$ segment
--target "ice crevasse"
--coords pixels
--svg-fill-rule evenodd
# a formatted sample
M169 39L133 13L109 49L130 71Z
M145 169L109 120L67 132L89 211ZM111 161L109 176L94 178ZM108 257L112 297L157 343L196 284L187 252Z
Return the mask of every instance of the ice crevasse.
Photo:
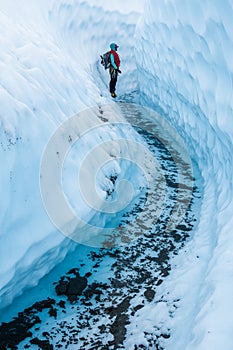
M1 161L4 166L1 182L2 199L0 215L1 227L0 240L1 260L0 271L1 307L11 303L15 296L31 285L36 284L38 280L63 258L74 244L55 230L44 211L38 185L39 162L44 146L55 129L68 117L88 107L110 101L108 95L100 96L104 86L102 80L96 79L96 58L113 40L111 28L116 27L115 40L121 43L121 50L124 55L122 66L129 62L119 85L119 93L139 88L140 102L155 109L172 123L186 142L192 158L196 160L204 181L203 201L199 225L194 237L179 256L173 260L174 268L163 288L172 288L171 298L181 298L180 307L174 319L169 321L173 332L170 345L171 349L197 349L220 348L222 340L230 344L233 319L231 314L233 287L231 282L233 242L231 238L233 224L232 181L233 150L232 95L233 67L233 28L232 19L233 5L231 1L204 0L199 3L195 1L147 1L142 17L129 5L130 10L124 14L114 10L106 12L102 7L93 5L93 1L62 1L49 3L23 0L20 6L11 0L3 5L0 12L2 36L0 109L1 115Z

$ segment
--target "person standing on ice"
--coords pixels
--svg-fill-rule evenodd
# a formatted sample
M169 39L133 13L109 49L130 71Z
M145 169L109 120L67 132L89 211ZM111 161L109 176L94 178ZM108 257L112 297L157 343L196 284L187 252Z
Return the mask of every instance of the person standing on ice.
M110 50L110 66L109 70L110 76L110 82L109 87L111 95L113 98L117 97L116 93L115 93L118 74L119 73L121 73L120 68L119 70L120 64L120 58L116 51L117 51L118 47L120 46L116 45L118 44L112 43L110 45L111 52Z

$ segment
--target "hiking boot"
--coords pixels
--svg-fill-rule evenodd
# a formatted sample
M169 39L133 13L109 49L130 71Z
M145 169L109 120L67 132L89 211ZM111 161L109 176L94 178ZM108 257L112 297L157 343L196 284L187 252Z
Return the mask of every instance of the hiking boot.
M114 99L115 98L118 96L114 93L111 93L111 95Z

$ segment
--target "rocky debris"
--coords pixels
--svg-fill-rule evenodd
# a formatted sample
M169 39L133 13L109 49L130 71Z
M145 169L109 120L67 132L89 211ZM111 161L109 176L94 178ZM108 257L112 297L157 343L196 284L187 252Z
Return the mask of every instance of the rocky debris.
M31 344L38 345L39 348L43 350L53 350L53 346L50 344L48 340L41 340L36 337L31 340L30 341Z
M37 302L30 307L26 309L22 312L18 313L18 316L14 318L11 322L7 323L3 322L0 326L0 350L10 349L14 349L13 350L17 349L17 345L26 338L32 337L32 333L30 329L37 324L41 324L41 320L38 313L45 309L49 309L49 315L52 316L52 312L53 306L56 300L48 298L48 299Z
M131 297L129 296L116 306L108 310L111 318L115 317L114 322L112 323L110 327L110 331L113 336L113 341L108 345L113 345L114 349L118 349L118 346L123 344L126 334L126 325L130 323L129 321L129 317L128 312L130 304Z
M69 301L71 302L75 302L82 293L83 291L87 286L87 278L85 277L81 277L78 272L77 269L73 269L67 273L69 274L69 275L73 273L74 277L65 276L61 277L61 278L55 288L55 290L58 296L61 295L66 295Z
M105 283L99 283L93 282L93 283L89 285L87 289L84 292L86 302L87 301L95 298L96 301L100 300L100 295L103 294L103 291L108 289L109 287L109 285Z

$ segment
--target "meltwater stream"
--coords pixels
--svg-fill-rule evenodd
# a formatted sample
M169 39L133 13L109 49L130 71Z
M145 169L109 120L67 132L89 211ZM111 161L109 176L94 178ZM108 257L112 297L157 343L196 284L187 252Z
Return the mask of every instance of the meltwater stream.
M101 229L100 236L96 237L96 227L93 236L89 235L88 245L84 246L78 243L74 252L72 253L34 288L16 300L19 305L23 305L22 299L27 295L34 295L34 302L12 320L0 325L0 349L6 349L97 349L125 349L125 342L132 345L132 349L165 349L165 344L170 335L168 327L155 321L152 333L145 330L143 344L134 339L128 328L134 324L139 310L163 300L166 305L166 296L157 294L157 289L169 274L172 256L178 254L180 248L184 246L187 239L192 239L197 219L200 196L200 185L198 172L193 163L189 158L182 141L165 120L148 109L123 100L123 103L117 103L118 110L139 135L137 142L147 146L150 154L155 158L154 163L149 157L144 164L136 158L130 160L147 167L148 183L127 211L122 211L119 220L107 232ZM98 115L102 123L109 123L109 108L98 106ZM121 174L119 174L111 179L113 186L109 195L113 195ZM175 299L173 304L167 306L171 318L178 304ZM72 235L72 239L79 242L79 235Z

